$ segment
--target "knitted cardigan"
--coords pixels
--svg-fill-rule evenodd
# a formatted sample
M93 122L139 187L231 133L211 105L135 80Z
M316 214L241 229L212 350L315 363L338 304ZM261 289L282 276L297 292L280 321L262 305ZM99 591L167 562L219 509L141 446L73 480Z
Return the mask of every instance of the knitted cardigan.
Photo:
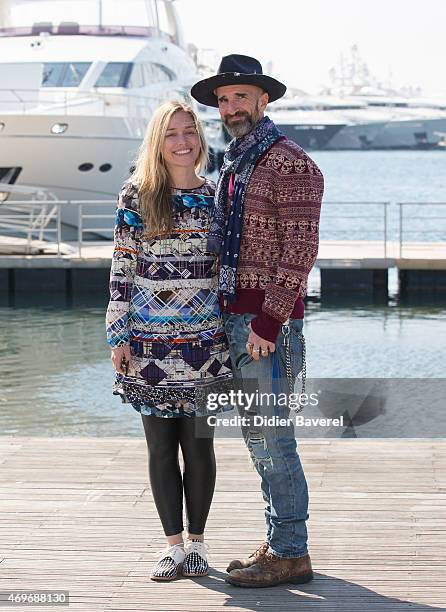
M319 242L319 220L324 187L323 175L316 164L299 145L287 138L278 141L259 159L247 187L244 205L243 228L237 274L237 301L221 306L226 312L245 313L250 312L258 315L251 323L252 330L265 339L275 342L282 323L289 318L303 318L304 313L303 300L306 294L308 276L317 258Z

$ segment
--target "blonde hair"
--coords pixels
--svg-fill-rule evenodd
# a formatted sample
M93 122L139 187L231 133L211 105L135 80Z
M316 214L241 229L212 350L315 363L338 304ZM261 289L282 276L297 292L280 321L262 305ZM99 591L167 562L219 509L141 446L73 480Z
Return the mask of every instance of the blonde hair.
M200 146L200 152L195 163L195 172L200 172L206 167L208 160L208 149L203 130L199 120L192 107L182 102L176 101L168 101L157 108L150 120L135 163L135 168L130 179L137 187L140 210L145 226L145 233L150 236L168 233L172 230L172 214L171 193L169 183L169 176L162 152L165 138L169 123L173 115L180 110L189 114L192 118L199 136Z

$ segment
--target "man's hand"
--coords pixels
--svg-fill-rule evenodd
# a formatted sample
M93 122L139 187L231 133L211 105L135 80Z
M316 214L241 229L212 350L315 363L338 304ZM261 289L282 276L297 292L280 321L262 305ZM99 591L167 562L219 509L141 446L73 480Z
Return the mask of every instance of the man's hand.
M258 335L252 331L251 325L249 324L250 333L248 339L246 346L247 352L252 356L254 360L259 361L261 357L267 357L271 353L275 351L275 344L266 340Z
M125 375L126 373L123 361L127 362L127 371L130 367L131 363L131 356L130 345L124 345L119 347L112 349L111 357L113 368L118 372Z

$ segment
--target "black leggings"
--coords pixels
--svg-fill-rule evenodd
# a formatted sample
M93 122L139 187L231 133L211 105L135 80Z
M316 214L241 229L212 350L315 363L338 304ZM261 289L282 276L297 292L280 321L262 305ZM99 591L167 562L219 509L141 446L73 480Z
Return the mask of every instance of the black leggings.
M141 414L148 448L149 477L154 501L166 536L174 535L183 532L183 485L186 506L188 533L203 534L215 487L216 469L213 441L214 428L208 425L205 417L187 417L167 418ZM178 451L181 446L185 472L181 476ZM200 426L200 437L196 437L196 425ZM201 437L205 432L207 437Z

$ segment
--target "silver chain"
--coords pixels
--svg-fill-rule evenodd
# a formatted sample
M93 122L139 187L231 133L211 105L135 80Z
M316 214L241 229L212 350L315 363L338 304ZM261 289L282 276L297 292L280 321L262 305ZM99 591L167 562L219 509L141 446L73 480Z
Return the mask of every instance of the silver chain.
M285 362L288 385L290 394L294 393L294 385L295 381L292 372L291 360L290 333L290 329L288 321L282 324L283 344L285 347ZM299 405L297 409L292 408L295 413L302 411L304 407L301 403L301 395L305 394L306 388L306 344L304 335L299 330L297 334L302 343L302 379L301 392L299 395Z

